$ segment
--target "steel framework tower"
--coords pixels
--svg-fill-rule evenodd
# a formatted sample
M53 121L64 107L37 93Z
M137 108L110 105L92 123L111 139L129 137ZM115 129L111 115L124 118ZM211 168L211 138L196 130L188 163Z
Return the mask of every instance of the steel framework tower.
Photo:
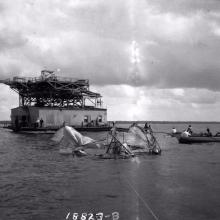
M19 94L19 106L36 106L40 107L44 106L59 107L75 107L79 108L90 107L102 107L102 102L101 98L102 96L98 93L93 92L89 90L89 80L60 77L55 75L54 71L42 70L40 77L13 77L13 79L0 80L0 82L10 86L11 89L15 91Z

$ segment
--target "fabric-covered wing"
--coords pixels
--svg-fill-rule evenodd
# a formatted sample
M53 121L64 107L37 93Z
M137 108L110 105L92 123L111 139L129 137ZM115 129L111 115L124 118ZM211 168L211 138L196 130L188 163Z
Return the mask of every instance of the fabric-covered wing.
M133 134L142 140L146 143L148 141L145 133L143 133L145 132L141 130L143 129L137 126L134 126L129 129L129 133L132 133Z
M60 143L60 145L64 146L72 146L73 148L83 146L90 143L94 142L94 140L88 137L82 135L77 131L73 128L68 126L65 126L57 131L54 135L51 140L55 141Z
M70 142L74 143L79 146L85 145L90 143L94 142L94 140L88 137L84 136L77 131L73 128L68 126L65 126L64 135L64 137L68 139Z
M60 142L62 140L64 131L64 127L61 128L57 131L56 132L51 139L52 141L56 142Z
M139 135L129 132L127 133L124 134L125 139L124 137L126 143L131 146L137 146L141 147L146 148L147 142L143 139L139 137Z
M126 143L128 143L128 145L134 146L138 146L142 148L144 148L148 147L148 140L145 133L141 130L142 129L136 126L132 126L129 130L127 134L126 135Z

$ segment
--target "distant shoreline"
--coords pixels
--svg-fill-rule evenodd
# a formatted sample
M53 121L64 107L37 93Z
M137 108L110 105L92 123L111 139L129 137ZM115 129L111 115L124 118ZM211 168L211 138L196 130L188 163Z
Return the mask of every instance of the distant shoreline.
M220 121L151 121L145 120L147 121L115 121L114 122L124 124L128 124L136 122L142 124L147 123L145 122L152 124L220 124ZM109 122L113 122L113 121L107 121Z

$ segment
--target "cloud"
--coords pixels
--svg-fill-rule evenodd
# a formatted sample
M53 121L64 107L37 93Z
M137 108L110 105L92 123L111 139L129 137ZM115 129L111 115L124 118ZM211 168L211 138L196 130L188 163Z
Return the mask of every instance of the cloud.
M27 41L22 35L21 32L14 31L10 31L7 29L2 29L0 33L0 51L6 49L12 49L24 46Z
M218 73L220 65L215 61L215 57L219 56L218 43L219 38L218 33L219 23L215 12L215 16L206 13L207 4L198 2L191 5L189 1L181 1L182 4L191 9L195 13L182 13L174 0L170 6L165 8L164 1L158 1L154 3L147 1L141 1L136 3L132 0L126 1L94 1L92 5L87 1L24 1L20 0L18 5L12 5L11 1L5 2L1 25L2 29L0 40L7 55L5 62L11 63L23 72L38 72L45 67L52 69L60 68L64 73L76 76L84 76L91 79L92 83L99 85L118 84L126 84L136 86L146 85L167 88L189 87L214 89L218 89L217 83L219 80ZM131 63L131 47L133 40L136 40L140 54L140 64ZM16 58L19 51L19 63ZM212 75L207 78L207 73Z
M210 1L202 0L193 0L195 1L187 0L172 0L168 1L164 0L156 0L153 2L155 6L156 6L162 11L169 11L176 12L184 14L188 14L193 13L196 11L203 11L207 12L214 11L219 11L220 9L219 1L217 0L208 0ZM150 2L149 0L146 1Z
M219 23L215 12L215 16L206 13L207 4L201 3L192 4L188 1L180 1L186 8L190 8L194 13L182 13L174 0L170 7L165 7L163 0L155 3L142 1L135 3L131 0L127 2L121 1L96 1L92 4L87 1L56 1L20 1L20 5L12 6L10 1L5 4L5 14L2 18L3 31L0 37L4 50L9 49L5 63L11 63L23 72L38 72L44 67L52 69L60 68L64 73L76 76L84 76L91 79L92 83L99 85L118 84L126 84L136 86L141 86L145 85L166 88L176 88L180 87L218 89L220 64L214 59L219 56ZM135 37L140 53L140 64L131 63L131 44ZM16 58L18 51L20 54L17 62ZM21 17L17 18L19 13ZM50 6L50 10L46 9Z
M220 116L217 113L220 106L220 92L215 92L204 89L161 89L141 87L134 87L126 85L111 85L109 86L92 86L93 91L98 91L104 96L104 107L108 107L108 116L109 120L157 120L169 120L173 121L184 120L198 120L202 121L207 120L220 120ZM214 114L210 114L211 111Z
M182 44L181 45L172 43L164 44L157 47L151 48L151 56L154 58L151 64L149 60L146 66L147 72L146 76L147 81L146 83L150 86L158 87L163 88L206 88L212 90L219 90L220 77L218 73L220 69L219 62L214 58L219 57L219 53L217 41L210 46L207 46L199 43L194 45Z
M8 88L8 86L4 85L0 85L1 96L0 101L0 120L9 120L10 118L10 109L13 108L17 107L19 102L18 101L18 94L17 94L13 91Z
M153 117L166 117L167 113L160 114L162 108L166 108L170 115L175 115L172 109L175 105L178 111L182 108L189 109L189 105L197 112L196 106L218 106L220 75L220 64L217 58L220 56L220 4L215 0L206 1L202 0L172 0L168 2L164 0L148 1L142 0L138 1L132 0L96 0L92 1L84 0L50 0L46 1L40 0L18 0L16 5L12 0L0 1L0 79L18 75L25 76L37 76L41 70L46 68L54 70L61 69L58 75L90 79L91 84L99 88L106 98L113 112L117 112L117 106L113 103L119 103L122 109L128 105L126 117L137 118L139 114L145 117L144 109ZM134 51L138 51L138 62L132 62ZM156 105L153 100L159 100Z

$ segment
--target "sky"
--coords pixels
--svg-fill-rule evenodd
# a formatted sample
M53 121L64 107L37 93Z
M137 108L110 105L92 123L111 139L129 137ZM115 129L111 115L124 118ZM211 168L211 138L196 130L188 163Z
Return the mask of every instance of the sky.
M220 121L220 0L153 0L59 0L0 0L0 80L15 76L39 76L42 69L58 70L57 75L89 79L91 86L91 90L101 93L103 97L104 105L108 110L108 120L140 120L173 121ZM0 84L0 120L10 119L10 109L18 106L18 95L4 84Z

